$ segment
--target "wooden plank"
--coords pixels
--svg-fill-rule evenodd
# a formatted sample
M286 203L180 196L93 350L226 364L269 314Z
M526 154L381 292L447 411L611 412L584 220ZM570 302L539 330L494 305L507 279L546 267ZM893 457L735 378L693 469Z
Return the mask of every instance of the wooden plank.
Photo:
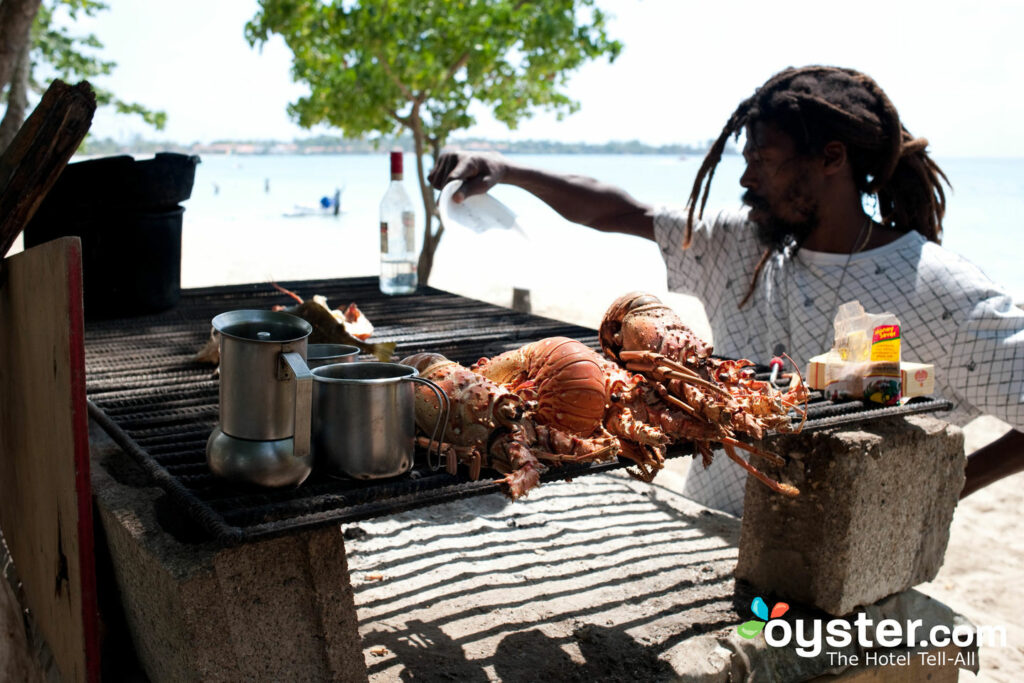
M99 650L85 386L81 247L78 237L65 237L33 248L0 262L0 525L23 585L27 605L53 653L63 681L97 681L99 677Z
M22 126L9 146L0 157L0 257L4 256L34 214L89 130L96 105L95 96L88 81L72 86L56 79L44 94L39 104Z

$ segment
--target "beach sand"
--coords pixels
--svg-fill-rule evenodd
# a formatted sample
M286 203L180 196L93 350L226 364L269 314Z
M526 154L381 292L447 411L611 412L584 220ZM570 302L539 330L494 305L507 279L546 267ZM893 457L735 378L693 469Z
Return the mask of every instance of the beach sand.
M944 563L936 579L917 588L957 610L978 626L1005 626L1007 647L982 647L980 657L981 670L978 680L1008 683L1024 680L1024 612L1021 608L1024 587L1024 535L1021 531L1021 515L1024 510L1024 474L1017 474L989 486L960 501L954 516ZM1010 428L1006 423L989 416L982 416L965 426L966 451L970 452L1001 436ZM964 679L971 680L971 675L965 674Z

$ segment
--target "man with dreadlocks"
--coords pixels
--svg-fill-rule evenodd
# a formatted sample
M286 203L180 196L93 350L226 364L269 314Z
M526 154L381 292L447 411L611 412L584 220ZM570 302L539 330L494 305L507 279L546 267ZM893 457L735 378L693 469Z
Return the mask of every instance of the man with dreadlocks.
M939 245L946 199L940 181L948 181L926 151L927 141L910 135L888 97L870 77L851 69L815 66L786 69L771 78L737 107L700 167L685 212L653 209L616 188L579 176L559 175L515 164L497 155L443 152L429 178L438 189L451 179L463 179L455 201L505 182L534 193L567 219L599 230L627 233L657 241L667 265L669 290L696 295L704 302L718 355L762 359L787 353L801 366L831 346L832 324L838 305L856 299L870 312L890 311L902 321L904 357L936 364L937 390L958 405L949 419L962 423L981 413L993 414L1015 427L1007 435L969 457L964 495L1024 468L1024 370L1024 312L977 268ZM704 209L714 172L729 138L745 133L742 212L723 212L705 219ZM741 511L744 479L739 468L710 467L706 472L692 467L685 493L701 503L737 514ZM865 214L864 197L875 200L878 218Z

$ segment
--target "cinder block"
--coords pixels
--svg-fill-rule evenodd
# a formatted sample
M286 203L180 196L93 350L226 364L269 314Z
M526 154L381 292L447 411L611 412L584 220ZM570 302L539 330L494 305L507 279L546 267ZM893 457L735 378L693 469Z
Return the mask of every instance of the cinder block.
M113 478L97 457L94 440L92 477L94 495L107 542L126 619L140 662L152 681L213 681L278 680L282 681L367 680L341 529L335 526L230 548L220 548L208 543L191 544L178 541L159 525L154 504L162 494L158 489L124 485Z
M965 461L962 430L930 416L907 416L782 437L767 444L771 450L788 457L788 464L779 469L765 464L764 471L801 489L797 498L782 497L750 477L747 484L736 578L748 581L760 591L815 606L837 616L934 578L943 562L952 517L964 480Z

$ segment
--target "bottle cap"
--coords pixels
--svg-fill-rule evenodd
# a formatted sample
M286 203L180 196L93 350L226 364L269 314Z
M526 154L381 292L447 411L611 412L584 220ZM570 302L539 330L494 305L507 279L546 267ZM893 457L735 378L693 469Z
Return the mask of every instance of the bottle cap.
M403 154L402 150L397 149L390 152L390 166L392 175L403 175Z

